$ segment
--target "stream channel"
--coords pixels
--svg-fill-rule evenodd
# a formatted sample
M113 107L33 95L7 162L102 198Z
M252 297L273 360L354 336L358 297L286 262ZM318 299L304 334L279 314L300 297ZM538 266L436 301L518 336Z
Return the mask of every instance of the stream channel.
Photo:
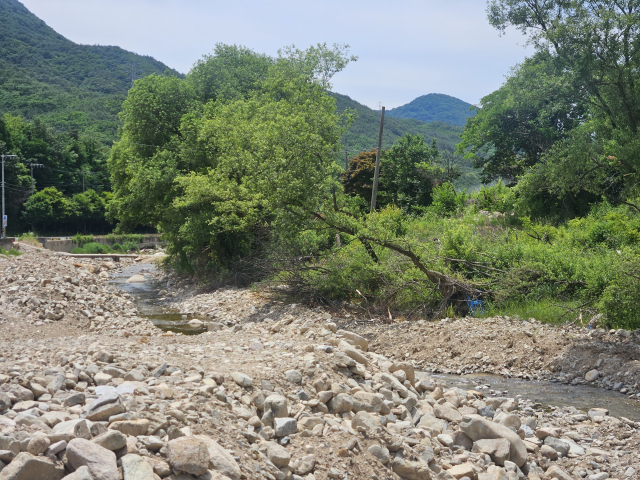
M159 288L151 280L151 276L155 270L155 265L151 263L137 264L126 267L111 277L110 283L131 296L131 300L136 304L139 316L149 319L155 326L164 331L169 331L186 335L197 335L207 331L207 326L192 326L188 322L194 319L199 319L206 322L206 318L196 316L189 313L183 313L163 306ZM127 283L126 280L137 274L144 276L148 280L144 282Z
M475 389L487 394L493 389L495 395L513 397L520 395L544 406L566 407L573 406L586 412L592 408L607 408L611 415L624 417L640 422L640 402L617 392L599 388L581 385L570 385L546 381L533 381L488 374L457 375L431 374L433 378L444 380L449 388L456 387L468 390ZM206 323L207 319L169 309L163 306L159 289L150 279L155 268L155 264L135 264L125 268L114 275L109 283L130 294L139 311L139 316L147 318L156 326L162 330L189 335L201 334L207 330L206 326L194 327L187 322L197 317ZM141 283L126 283L126 280L136 274L142 275L149 280ZM416 372L417 376L427 374L423 372Z

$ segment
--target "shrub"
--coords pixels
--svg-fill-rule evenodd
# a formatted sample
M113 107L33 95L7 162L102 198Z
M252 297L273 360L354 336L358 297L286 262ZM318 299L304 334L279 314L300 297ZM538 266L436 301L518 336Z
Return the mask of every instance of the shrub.
M86 244L90 243L94 241L94 239L93 235L83 235L79 233L78 233L72 238L73 243L81 247Z
M456 192L452 183L447 182L434 188L432 194L432 204L429 208L439 216L444 217L453 215L462 209L468 197L465 192Z
M125 241L122 245L122 249L127 252L134 251L138 251L138 243L133 241Z
M114 252L123 252L125 251L122 246L118 243L114 243L112 247L110 248L112 248Z

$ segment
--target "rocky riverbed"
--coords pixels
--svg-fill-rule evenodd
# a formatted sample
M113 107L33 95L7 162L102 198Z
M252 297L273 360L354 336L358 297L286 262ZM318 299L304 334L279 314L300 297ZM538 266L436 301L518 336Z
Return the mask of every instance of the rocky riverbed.
M67 479L71 480L232 479L324 480L329 479L487 480L520 479L637 479L640 473L640 426L637 419L610 415L606 405L583 411L571 406L555 407L478 386L473 388L449 387L434 371L496 371L507 376L562 375L562 381L587 381L583 375L598 369L596 384L609 374L608 356L595 355L586 365L556 357L589 341L615 356L617 342L635 345L636 336L606 332L595 336L582 330L554 330L570 342L541 356L530 352L531 360L506 364L498 347L495 353L479 338L496 333L514 337L508 361L520 347L517 334L553 337L554 328L499 318L485 323L467 320L386 325L333 312L281 303L259 292L231 289L199 294L172 278L158 276L163 304L180 312L197 314L211 325L206 333L194 336L164 334L139 314L132 299L108 283L109 276L123 267L116 263L85 260L80 263L45 252L30 251L19 257L0 258L0 480ZM451 355L452 344L441 332L459 341L458 354ZM635 394L631 380L624 380L628 395Z

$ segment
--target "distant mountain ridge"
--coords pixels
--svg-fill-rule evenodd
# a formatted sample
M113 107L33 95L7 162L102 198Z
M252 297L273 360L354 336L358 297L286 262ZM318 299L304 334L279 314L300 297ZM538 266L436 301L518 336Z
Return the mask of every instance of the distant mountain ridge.
M420 96L407 104L387 111L386 113L391 117L407 119L416 119L427 123L434 122L443 122L459 126L464 126L468 117L475 115L475 111L470 111L472 105L457 98L448 95L431 93L431 94Z
M96 46L76 44L54 31L17 0L0 0L0 114L9 113L27 118L42 117L57 128L65 130L94 131L111 139L115 138L119 124L117 115L131 85L131 73L134 68L138 77L154 73L161 74L168 70L174 75L181 75L153 58L139 55L114 46Z

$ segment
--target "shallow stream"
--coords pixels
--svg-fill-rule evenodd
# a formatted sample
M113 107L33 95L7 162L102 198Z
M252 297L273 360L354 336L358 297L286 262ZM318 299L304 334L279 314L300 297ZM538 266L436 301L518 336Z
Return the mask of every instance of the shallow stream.
M465 389L476 389L487 395L493 390L497 396L515 397L520 395L544 406L566 407L573 406L586 412L592 408L607 408L613 416L623 416L636 421L640 421L640 403L620 393L593 387L578 385L569 385L545 381L532 381L487 374L477 374L460 376L456 375L435 374L430 376L446 381L447 387L457 387ZM139 315L148 319L161 330L191 335L203 333L208 328L189 325L188 321L199 317L166 308L160 303L162 297L158 288L150 280L156 266L152 264L137 264L126 267L111 278L111 283L120 289L130 294L139 311ZM126 283L126 280L136 274L144 275L147 281L142 283ZM422 372L417 374L427 375Z
M493 390L496 396L504 396L514 398L519 395L543 406L566 407L573 406L585 412L592 408L605 408L609 410L611 415L625 417L636 421L640 421L640 403L618 392L582 385L570 385L546 381L523 380L516 378L506 378L497 375L485 374L458 375L432 374L431 377L444 380L449 388L458 387L467 390L473 389L488 395Z
M149 319L155 326L164 331L170 331L187 335L195 335L203 333L208 330L206 326L192 326L187 322L199 317L167 308L162 305L160 291L151 280L151 276L156 268L154 264L136 264L126 267L111 278L110 283L125 292L129 293L139 312L139 316ZM148 280L144 282L128 283L125 281L136 274L142 275Z

